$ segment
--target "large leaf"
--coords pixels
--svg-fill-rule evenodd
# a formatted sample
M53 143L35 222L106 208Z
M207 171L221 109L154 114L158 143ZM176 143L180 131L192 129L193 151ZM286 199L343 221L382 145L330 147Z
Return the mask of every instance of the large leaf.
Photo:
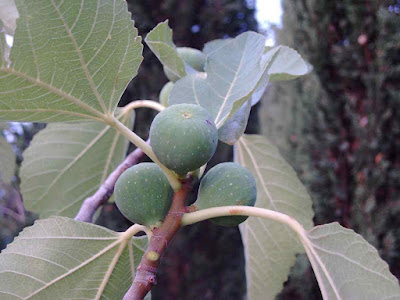
M312 220L313 216L312 205L310 197L292 169L281 156L276 148L267 141L265 137L257 135L243 135L236 144L235 159L242 165L250 169L256 179L258 195L256 206L284 213L294 218L306 228L311 228L313 224ZM287 279L291 267L295 261L295 255L304 251L297 236L286 226L276 222L259 218L250 218L240 225L245 251L248 294L249 299L274 299L277 293L281 291L283 284Z
M224 39L217 39L206 43L203 48L203 52L207 55L209 55L213 52L217 50L227 42L228 42L233 39L231 38L228 38Z
M251 94L246 101L238 111L218 130L219 140L225 143L232 145L243 135L247 126L248 121L251 109L251 107L258 103L263 95L269 82L269 76L268 72L264 72L255 89Z
M100 119L112 114L126 86L135 74L142 60L142 45L127 10L126 0L107 1L83 1L39 0L35 1L23 0L16 0L19 16L9 63L2 52L0 63L0 120L59 122L91 118Z
M163 65L166 70L173 74L174 77L181 78L186 75L185 66L183 59L179 57L178 53L172 39L172 29L168 25L168 19L166 21L159 23L153 30L149 32L145 39L146 43L152 51L157 57Z
M168 104L191 103L200 105L204 107L211 113L218 128L222 127L223 124L239 110L246 101L257 85L268 65L269 61L264 58L264 49L265 39L262 35L252 32L246 32L233 39L223 43L220 47L208 54L205 68L206 76L202 73L188 75L177 82L171 91Z
M35 136L30 145L23 154L24 158L20 172L21 182L21 188L26 208L38 213L43 217L51 215L59 215L73 217L78 211L84 199L93 194L107 177L122 161L126 153L127 142L125 138L109 126L102 123L92 122L83 122L81 123L60 123L50 124ZM132 126L131 116L124 116L121 121L128 127Z
M16 164L16 156L11 145L2 137L0 135L0 182L2 181L6 183L10 183L12 178L14 175Z
M311 71L312 67L305 61L301 57L297 51L286 46L278 46L279 52L269 69L270 81L277 81L288 80L296 78L305 75Z
M335 300L347 299L358 300L400 299L400 289L398 281L390 272L387 263L382 260L379 256L376 249L366 242L362 237L351 230L344 228L337 223L333 223L320 226L317 226L308 232L308 247L312 264L324 299Z
M218 129L219 140L227 144L232 145L243 135L247 126L248 121L251 109L251 99L248 99L242 106L234 115L234 116L227 121L222 127Z
M123 234L117 233L99 226L81 222L61 217L52 218L38 221L31 227L26 228L0 255L0 298L4 300L29 299L51 300L56 299L121 299L130 286L137 267L144 252L147 241L147 238L139 238L127 239Z

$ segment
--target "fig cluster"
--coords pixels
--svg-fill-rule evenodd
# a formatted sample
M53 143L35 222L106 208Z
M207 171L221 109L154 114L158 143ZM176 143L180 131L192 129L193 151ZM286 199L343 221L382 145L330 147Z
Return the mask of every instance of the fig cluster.
M195 171L208 162L215 153L218 141L218 131L208 111L201 106L190 104L179 104L168 107L156 116L150 128L150 144L158 160L168 168L173 171L181 178L185 177L188 172ZM121 175L115 186L115 203L123 215L133 222L152 227L157 227L165 218L171 206L174 192L162 170L154 163L141 163L130 168ZM254 206L257 195L256 182L251 172L237 163L220 163L208 171L201 181L194 206L198 209L204 209L214 207L232 205L243 205ZM229 216L211 219L211 221L221 226L236 226L245 220L246 216Z

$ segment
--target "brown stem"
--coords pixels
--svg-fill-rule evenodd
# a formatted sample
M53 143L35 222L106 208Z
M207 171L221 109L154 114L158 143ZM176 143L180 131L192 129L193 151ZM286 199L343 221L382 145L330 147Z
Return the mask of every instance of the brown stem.
M0 206L0 210L1 214L10 216L11 217L16 221L20 223L21 224L25 224L25 217L6 207L2 206Z
M182 217L186 211L185 202L188 195L191 190L193 179L189 177L182 185L181 189L175 192L170 210L164 221L160 227L153 230L153 235L150 240L146 251L142 258L137 270L133 283L131 287L122 300L142 300L146 295L156 284L156 276L162 255L163 255L169 243L181 227L181 221Z
M94 195L85 199L78 213L75 218L75 220L87 222L92 222L94 214L99 207L107 202L113 193L115 184L118 179L125 170L132 166L136 164L142 159L144 155L143 151L139 148L137 148L127 156L123 162L112 172L99 188ZM146 142L149 143L149 140Z

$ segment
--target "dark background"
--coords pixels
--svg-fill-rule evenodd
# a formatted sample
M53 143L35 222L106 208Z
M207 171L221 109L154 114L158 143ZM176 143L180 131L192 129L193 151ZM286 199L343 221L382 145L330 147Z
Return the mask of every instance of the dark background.
M316 225L336 221L361 234L378 249L380 256L389 263L391 272L400 277L400 137L400 0L378 1L283 0L282 28L274 28L278 44L285 44L299 51L315 68L311 75L293 81L271 84L261 103L253 110L248 133L263 133L280 148L281 152L296 170L313 198ZM245 293L245 284L243 250L238 229L217 227L208 221L181 230L171 244L161 266L158 285L153 291L153 299L242 299ZM127 1L140 35L144 36L159 22L169 19L176 45L201 49L207 41L236 35L249 30L258 31L253 1L185 0L187 1ZM157 59L145 45L143 63L136 78L132 81L122 98L120 106L140 98L157 100L159 91L167 80ZM4 248L23 227L32 223L35 217L28 212L25 222L6 212L20 210L18 193L12 188L3 185L0 189L0 249ZM314 277L306 259L301 255L279 299L322 299ZM33 135L44 126L40 124L27 124L12 128L10 132L15 138L13 144L20 163L22 151L28 146ZM115 230L123 230L130 225L119 213L112 203L104 207L99 223ZM141 109L137 115L135 129L143 138L147 138L149 125L155 113L149 110ZM231 146L221 145L209 166L232 158ZM17 176L12 186L18 188Z

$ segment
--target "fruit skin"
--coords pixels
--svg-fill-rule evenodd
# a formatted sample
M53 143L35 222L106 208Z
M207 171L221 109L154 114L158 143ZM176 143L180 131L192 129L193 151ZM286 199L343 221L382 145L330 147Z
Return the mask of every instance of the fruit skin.
M167 108L157 115L153 121L150 130L150 143L157 158L168 168L174 171L179 175L185 175L186 173L197 169L209 161L214 154L218 143L218 131L209 112L200 106L191 104L177 104Z
M178 47L177 50L178 54L184 61L186 63L196 70L200 72L204 72L204 68L206 61L206 55L202 52L200 50L188 47Z
M168 101L170 92L172 89L174 85L174 83L170 81L171 82L166 83L161 90L159 96L159 101L163 106L167 107L168 105Z
M206 55L202 52L200 50L188 47L178 47L177 50L178 56L183 60L186 65L192 68L197 71L202 72L204 72L204 70L206 59ZM164 67L164 72L169 80L173 82L175 82L180 79L180 78L173 73L167 68Z
M198 209L204 209L214 207L233 205L241 205L254 206L257 198L257 193L256 182L251 172L246 168L236 163L226 162L217 165L208 171L201 181L198 194L198 198L194 204ZM224 226L232 227L238 225L247 219L247 216L228 216L210 219L213 223Z
M163 221L168 212L172 202L172 198L174 193L166 177L160 168L154 163L140 163L128 169L120 176L115 185L114 194L115 203L123 215L132 222L148 226L154 225L160 221Z

